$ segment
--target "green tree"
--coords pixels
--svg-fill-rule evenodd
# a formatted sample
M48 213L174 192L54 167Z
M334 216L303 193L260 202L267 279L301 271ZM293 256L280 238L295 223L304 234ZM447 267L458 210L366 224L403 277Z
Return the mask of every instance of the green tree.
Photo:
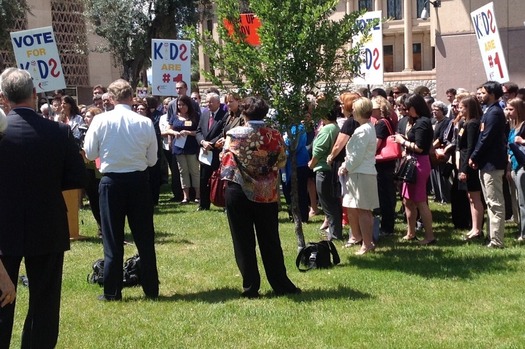
M277 120L283 131L287 131L290 138L289 152L292 162L292 210L299 249L305 246L302 224L298 206L296 168L295 156L299 135L292 133L292 129L299 126L303 118L302 111L307 103L307 96L313 96L319 101L313 115L315 120L332 109L335 97L344 89L359 70L361 62L360 54L361 40L355 40L356 35L361 34L366 39L372 24L360 28L356 19L363 13L353 12L338 20L333 20L329 17L335 12L339 0L259 0L249 3L236 0L216 0L216 14L218 18L220 42L214 41L209 32L195 38L211 59L213 68L211 72L202 72L214 83L225 88L225 80L235 86L268 99L277 111ZM251 46L245 42L245 35L239 23L240 12L245 12L246 7L258 17L262 24L258 31L260 46ZM222 24L225 20L233 24L233 33L229 33Z
M111 52L116 61L117 66L122 66L122 77L130 82L134 88L138 85L140 73L151 65L151 40L156 38L163 39L177 39L184 35L184 28L196 24L199 18L199 8L204 8L208 0L120 0L116 1L98 0L85 0L85 15L93 25L94 33L107 40L107 44L96 49Z
M26 12L29 12L29 8L27 4L26 0L0 0L0 40L4 40L9 38L10 29L14 28L17 20L25 17Z
M12 51L10 37L10 33L16 26L17 21L22 20L26 18L26 13L30 13L26 0L0 0L0 50ZM0 70L3 69L3 63L0 55Z

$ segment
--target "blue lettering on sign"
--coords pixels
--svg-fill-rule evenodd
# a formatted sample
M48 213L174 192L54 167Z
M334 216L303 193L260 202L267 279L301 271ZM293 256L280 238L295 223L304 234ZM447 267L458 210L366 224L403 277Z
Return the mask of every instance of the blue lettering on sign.
M170 51L170 59L172 60L176 60L179 54L179 49L177 45L178 44L170 43L169 48L170 48L169 53Z
M188 52L188 47L184 44L180 44L174 43L168 43L169 49L169 57L166 57L166 59L175 60L187 61L189 57L187 54ZM167 44L155 42L153 50L153 60L160 59L165 59L161 51L162 47Z
M49 67L48 63L42 60L37 60L35 63L38 68L38 69L41 79L47 79L47 78L49 74ZM24 70L28 70L29 72L30 68L31 62L26 62L24 66L24 63L20 64L20 68ZM52 63L51 60L50 63Z
M15 44L19 49L23 46L32 46L36 44L40 45L54 42L52 32L45 32L43 33L38 33L30 35L26 35L19 37L14 37L13 40Z
M495 33L496 29L493 22L494 18L493 17L492 11L488 10L487 13L483 12L472 17L475 30L478 39L490 34L490 32Z
M163 56L160 50L162 48L163 44L164 43L158 42L154 42L154 50L153 48L154 59L163 59Z
M364 31L366 27L367 24L375 20L378 20L378 18L369 18L367 19L358 19L358 20L357 24L360 31ZM371 30L380 30L380 26L379 25L380 21L378 21L377 24L372 27Z

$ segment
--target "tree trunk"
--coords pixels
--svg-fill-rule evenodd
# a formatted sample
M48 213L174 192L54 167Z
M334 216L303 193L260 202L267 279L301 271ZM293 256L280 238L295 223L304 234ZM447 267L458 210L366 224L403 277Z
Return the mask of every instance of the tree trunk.
M291 209L292 215L294 222L294 226L298 247L298 251L305 247L305 242L301 215L299 205L298 190L297 167L297 161L296 157L298 140L301 135L297 133L299 133L298 127L296 127L296 131L293 135L289 127L290 146L289 144L289 154L291 162Z

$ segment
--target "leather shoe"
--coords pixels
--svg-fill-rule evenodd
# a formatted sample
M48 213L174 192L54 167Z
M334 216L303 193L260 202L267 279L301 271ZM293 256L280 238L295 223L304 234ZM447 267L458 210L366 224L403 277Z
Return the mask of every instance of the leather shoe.
M103 295L100 295L96 298L100 301L119 301L123 298L120 297L116 297Z
M241 297L244 298L252 299L256 299L260 297L260 294L258 292L254 292L246 291L241 293Z

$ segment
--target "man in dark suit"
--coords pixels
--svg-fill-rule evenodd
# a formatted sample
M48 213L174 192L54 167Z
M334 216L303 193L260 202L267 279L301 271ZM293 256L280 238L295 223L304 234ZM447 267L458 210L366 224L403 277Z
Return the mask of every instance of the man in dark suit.
M68 125L56 122L43 118L34 111L36 103L36 93L30 74L26 71L10 67L0 75L0 89L5 99L9 102L11 109L7 117L8 126L0 142L0 257L12 281L16 284L20 265L23 257L29 282L29 306L22 334L22 348L52 348L56 345L59 329L59 317L64 251L69 250L69 235L66 205L62 194L63 190L82 188L85 180L85 167L74 138ZM8 348L11 338L15 307L15 302L0 309L0 348Z
M475 148L469 159L469 166L474 169L479 169L483 195L486 201L488 214L488 221L487 228L490 241L487 247L492 248L503 248L503 239L505 224L505 204L503 188L503 178L507 163L507 157L506 144L507 140L505 132L506 122L505 115L499 103L499 99L504 94L500 83L493 81L488 81L481 87L481 94L482 102L487 108L481 120L481 128L479 137Z
M198 210L210 210L210 193L209 180L213 171L219 167L219 154L222 146L215 143L221 138L223 129L223 119L226 114L225 110L220 107L220 98L218 94L214 93L208 93L206 99L208 107L202 112L197 130L196 137L197 141L204 152L212 152L213 156L211 166L201 162L200 171L200 202Z

